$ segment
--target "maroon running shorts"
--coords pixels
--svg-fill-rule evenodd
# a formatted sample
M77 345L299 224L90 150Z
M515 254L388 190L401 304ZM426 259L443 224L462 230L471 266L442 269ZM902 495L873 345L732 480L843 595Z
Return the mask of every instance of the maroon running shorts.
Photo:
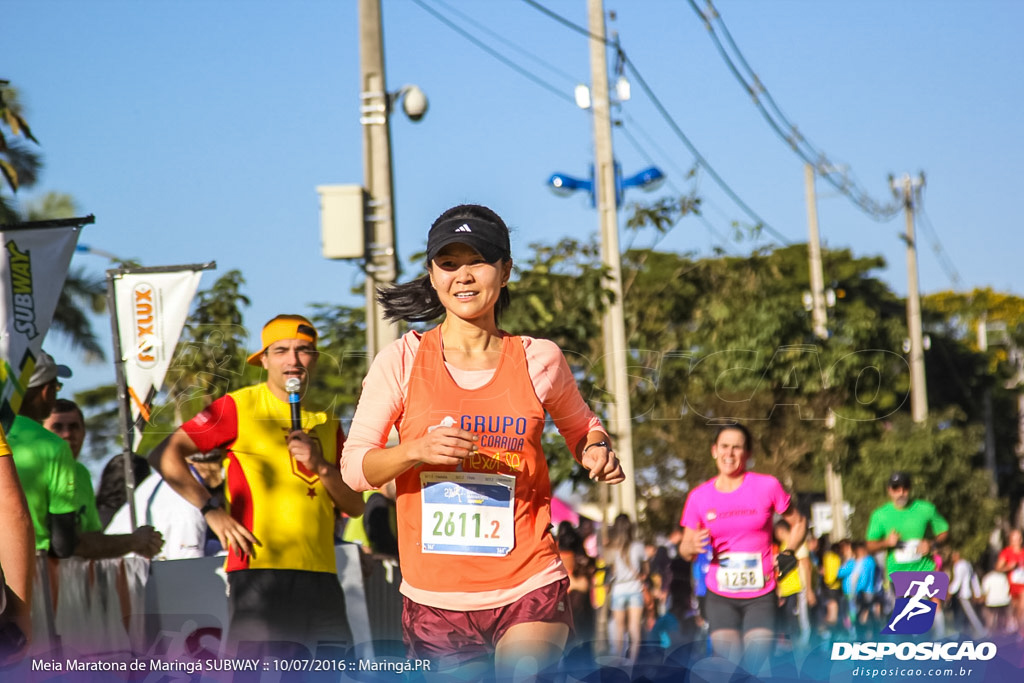
M574 629L573 619L567 595L569 582L567 578L533 590L513 603L498 608L469 611L449 610L422 605L403 596L403 634L409 659L444 659L446 664L461 664L492 655L497 643L511 626L523 623L539 622L567 624L571 634Z

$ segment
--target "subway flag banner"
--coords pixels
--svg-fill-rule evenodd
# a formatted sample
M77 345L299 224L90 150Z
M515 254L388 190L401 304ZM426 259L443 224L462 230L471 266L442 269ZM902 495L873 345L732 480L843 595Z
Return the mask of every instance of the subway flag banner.
M162 385L200 280L204 266L173 266L166 269L153 268L123 269L108 272L113 289L114 309L125 382L133 425L140 425L140 419L148 421L150 403ZM132 437L132 451L137 448L142 436L142 429L135 428Z
M0 227L0 242L2 249L0 273L0 299L0 421L5 431L9 428L21 405L28 379L32 374L46 334L52 322L58 301L77 242L82 223L93 222L91 217L75 221L53 221L18 224Z

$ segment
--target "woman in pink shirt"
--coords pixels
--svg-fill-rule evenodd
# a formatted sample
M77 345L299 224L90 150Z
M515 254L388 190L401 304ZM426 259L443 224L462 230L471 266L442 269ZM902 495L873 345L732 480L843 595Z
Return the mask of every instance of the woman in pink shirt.
M409 659L433 659L432 671L458 668L461 679L489 678L491 663L501 679L535 674L558 662L572 627L567 574L550 531L550 482L541 440L547 413L582 466L594 480L617 484L625 479L603 427L584 402L560 349L551 341L512 335L498 328L498 318L509 302L508 284L512 266L507 225L492 210L474 204L446 210L433 224L427 238L427 275L378 293L388 319L425 322L444 316L440 324L424 333L408 332L376 356L367 375L342 457L342 477L356 490L368 490L395 480L404 636ZM393 427L398 433L398 445L388 443Z
M751 435L745 426L729 423L718 428L710 450L719 472L716 477L694 488L688 495L680 523L684 530L679 552L686 560L692 560L708 548L712 548L712 558L707 576L706 610L714 654L737 662L742 661L750 674L756 675L771 651L777 606L775 597L776 567L772 557L772 533L774 516L778 514L791 525L786 548L800 548L806 533L806 521L775 477L746 471L751 451ZM784 572L796 567L796 559L786 550L777 561Z

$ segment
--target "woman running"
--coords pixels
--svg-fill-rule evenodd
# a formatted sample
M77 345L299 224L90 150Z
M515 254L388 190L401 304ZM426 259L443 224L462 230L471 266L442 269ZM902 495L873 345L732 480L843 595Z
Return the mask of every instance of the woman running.
M500 677L532 675L558 662L572 627L567 574L550 531L550 482L541 440L546 411L591 479L615 484L625 479L606 432L584 402L561 351L552 341L512 335L498 328L499 316L509 303L508 283L512 267L508 228L498 214L480 205L459 205L441 214L428 232L426 276L378 293L387 318L426 322L444 316L441 324L424 333L409 332L381 352L368 370L343 456L343 478L357 490L373 489L395 480L403 603L403 634L410 659L432 659L441 669L459 667L463 677L493 665ZM392 427L398 428L399 444L386 446Z
M791 525L786 548L800 548L806 533L806 521L775 477L746 471L751 451L751 435L743 425L729 424L718 428L710 450L719 471L717 476L693 489L687 497L680 524L685 528L679 554L690 561L710 547L713 552L707 576L706 613L714 654L743 664L755 676L771 652L776 614L776 573L772 557L773 515L778 514ZM779 571L786 573L797 568L792 551L784 551L778 558Z

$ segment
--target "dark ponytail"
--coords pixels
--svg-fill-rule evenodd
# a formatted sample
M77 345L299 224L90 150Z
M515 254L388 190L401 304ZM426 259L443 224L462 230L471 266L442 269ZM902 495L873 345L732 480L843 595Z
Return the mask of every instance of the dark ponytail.
M433 320L444 314L445 310L435 290L431 284L428 274L412 281L388 287L379 287L377 291L377 300L383 309L384 317L390 321L404 320L410 322L424 322Z
M437 319L445 313L445 309L431 283L428 274L411 281L387 287L377 287L377 301L382 307L384 316L388 321L427 322ZM503 220L492 210L482 205L466 204L452 207L440 215L432 225L454 218L483 219L501 226L507 231L507 227ZM500 316L510 305L510 295L507 286L502 288L494 310L496 324L500 320ZM429 270L429 260L424 266Z

